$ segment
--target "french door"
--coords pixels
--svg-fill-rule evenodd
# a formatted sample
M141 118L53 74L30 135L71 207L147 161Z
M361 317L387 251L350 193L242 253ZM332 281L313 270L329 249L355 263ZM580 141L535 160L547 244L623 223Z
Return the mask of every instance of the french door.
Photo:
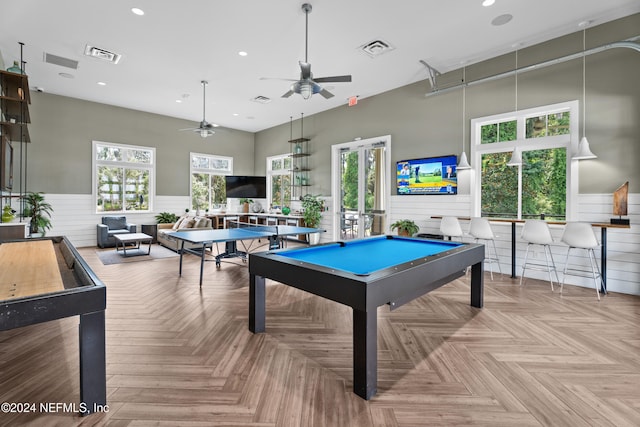
M390 136L385 136L339 144L332 147L333 215L334 220L333 235L333 240L346 240L384 234L387 232L387 213L388 199L390 192L389 176L390 168Z

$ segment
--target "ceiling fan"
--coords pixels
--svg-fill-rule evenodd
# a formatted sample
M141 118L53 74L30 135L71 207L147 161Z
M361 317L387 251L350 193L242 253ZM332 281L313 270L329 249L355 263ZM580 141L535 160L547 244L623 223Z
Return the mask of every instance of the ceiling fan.
M206 86L209 82L205 80L202 80L201 83L203 87L203 119L197 128L192 128L180 129L180 131L192 131L198 133L203 139L215 133L214 128L219 126L218 125L207 123L205 116L206 94Z
M314 94L318 93L326 99L333 97L333 94L319 85L319 83L328 83L349 82L353 81L351 75L335 76L328 77L314 78L311 72L311 65L308 61L308 15L312 10L312 6L308 3L303 3L302 8L305 14L305 62L299 61L301 71L299 80L287 79L278 79L283 80L294 81L289 91L282 95L283 98L287 98L296 93L301 95L304 99L308 99Z

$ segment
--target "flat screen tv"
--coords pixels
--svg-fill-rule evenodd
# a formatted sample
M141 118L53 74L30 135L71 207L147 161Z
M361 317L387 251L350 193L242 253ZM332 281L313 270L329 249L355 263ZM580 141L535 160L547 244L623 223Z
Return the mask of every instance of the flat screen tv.
M397 162L397 177L396 186L398 195L430 195L457 194L457 155L448 155L444 156L405 160Z
M266 198L266 176L225 176L226 184L226 198Z

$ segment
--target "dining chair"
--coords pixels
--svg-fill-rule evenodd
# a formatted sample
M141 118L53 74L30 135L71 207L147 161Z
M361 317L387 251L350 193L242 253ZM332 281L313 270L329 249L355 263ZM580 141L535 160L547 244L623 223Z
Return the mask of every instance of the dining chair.
M520 286L527 268L535 270L548 271L552 291L554 290L553 285L552 271L556 277L556 283L559 283L557 272L550 248L550 244L554 243L549 226L546 221L540 220L533 219L525 221L521 237L527 244L521 277L520 278ZM545 255L545 264L531 262L529 259L529 253L532 245L537 245L542 247Z
M563 271L563 280L561 286L561 294L567 275L570 275L593 278L598 300L600 300L600 294L599 289L602 284L602 276L595 257L595 250L599 245L591 224L579 222L567 222L562 236L561 241L569 246ZM590 265L590 272L584 269L580 269L575 266L569 269L569 258L572 249L581 249L586 251L589 257Z

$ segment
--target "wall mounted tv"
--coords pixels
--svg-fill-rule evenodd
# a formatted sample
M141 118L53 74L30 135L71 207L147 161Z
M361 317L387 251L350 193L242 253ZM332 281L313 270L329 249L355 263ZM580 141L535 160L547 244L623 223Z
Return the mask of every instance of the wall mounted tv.
M446 156L405 160L397 162L397 177L396 186L398 195L418 195L457 194L457 155L448 155Z
M266 176L225 176L226 184L226 198L266 198Z

